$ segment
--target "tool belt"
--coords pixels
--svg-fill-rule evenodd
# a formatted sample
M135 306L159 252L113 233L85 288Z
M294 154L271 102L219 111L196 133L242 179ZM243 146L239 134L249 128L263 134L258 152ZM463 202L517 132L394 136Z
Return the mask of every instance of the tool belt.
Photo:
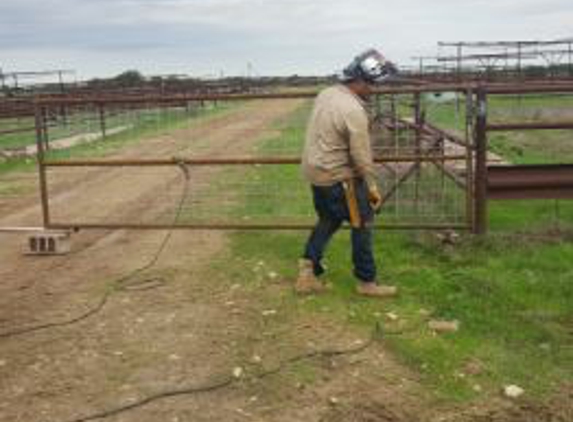
M356 187L354 179L349 179L342 182L342 183L349 212L349 220L351 228L362 228L362 221L361 217L357 198L356 193Z

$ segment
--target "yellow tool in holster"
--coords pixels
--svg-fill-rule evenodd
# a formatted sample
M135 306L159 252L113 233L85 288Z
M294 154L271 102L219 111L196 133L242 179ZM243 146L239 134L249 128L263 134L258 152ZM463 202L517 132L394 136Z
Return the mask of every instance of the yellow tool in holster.
M358 202L356 195L356 189L354 180L352 179L342 182L344 190L350 218L350 224L352 228L358 228L362 227L362 223L359 209Z

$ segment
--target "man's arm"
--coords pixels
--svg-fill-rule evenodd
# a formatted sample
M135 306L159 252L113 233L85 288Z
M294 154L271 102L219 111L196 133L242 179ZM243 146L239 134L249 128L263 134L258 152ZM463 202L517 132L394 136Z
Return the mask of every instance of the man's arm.
M377 210L381 205L381 196L378 189L376 174L372 156L368 117L364 112L358 110L348 113L345 119L349 137L349 145L350 155L358 174L366 180L369 190L369 198L373 209Z
M370 137L368 119L366 114L356 110L348 113L345 117L346 128L348 132L349 140L349 146L350 154L353 164L359 175L368 180L373 178L375 181L375 175L371 149Z

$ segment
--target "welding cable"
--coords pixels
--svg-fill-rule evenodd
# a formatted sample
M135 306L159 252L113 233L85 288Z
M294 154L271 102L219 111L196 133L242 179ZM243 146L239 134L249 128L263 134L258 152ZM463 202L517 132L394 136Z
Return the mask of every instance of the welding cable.
M91 415L80 417L66 422L87 422L95 420L108 418L138 408L140 408L152 402L177 396L182 396L212 392L217 390L221 390L230 386L241 379L232 375L227 375L220 380L211 382L201 386L193 386L177 388L154 394L131 403L95 413ZM381 339L382 335L379 325L376 324L368 341L362 342L357 346L344 349L329 349L312 351L299 354L279 362L275 368L269 369L255 374L249 379L254 380L261 380L267 377L281 372L289 366L302 361L318 358L330 358L347 355L354 355L364 351L370 347L377 341Z
M12 330L0 333L0 339L5 338L9 338L53 328L69 326L89 318L101 311L107 303L109 299L115 292L128 291L139 291L148 290L159 287L167 282L161 277L148 278L143 280L131 281L136 276L153 267L157 262L170 241L174 229L170 229L163 238L157 250L146 264L115 280L101 298L97 304L80 315L68 320L57 322L51 322ZM183 186L181 194L172 223L172 227L176 225L182 213L184 203L189 191L190 181L190 175L188 169L183 161L176 163L181 170L183 175Z

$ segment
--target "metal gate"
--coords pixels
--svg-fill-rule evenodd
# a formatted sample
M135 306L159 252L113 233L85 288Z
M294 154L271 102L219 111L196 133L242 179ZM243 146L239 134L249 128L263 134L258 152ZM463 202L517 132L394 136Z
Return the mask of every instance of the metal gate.
M280 230L307 229L313 226L314 218L308 187L299 174L300 155L308 115L316 92L253 94L85 97L80 98L58 97L37 99L35 106L38 162L44 227L51 229L213 229ZM377 227L387 229L455 229L485 232L487 212L487 131L501 129L487 124L487 96L512 92L546 92L548 86L528 87L508 85L487 87L469 84L387 88L378 92L371 104L373 143L384 202ZM99 135L89 145L61 152L51 146L58 131L81 132L86 124ZM76 204L90 198L90 184L109 183L110 197L83 207ZM106 147L113 144L132 145L133 155L106 157ZM66 184L88 197L72 194L76 215L57 210L66 207ZM90 212L107 207L109 201L112 211L93 218ZM158 148L142 147L140 151L135 147L143 138ZM144 178L152 181L149 188L137 188ZM569 85L549 88L553 90L573 90ZM226 135L211 135L225 125ZM178 142L186 148L162 148ZM573 128L573 124L562 122L559 127ZM131 211L120 218L123 208ZM130 174L132 182L119 173ZM86 189L77 189L83 180ZM121 206L121 199L126 199L126 208ZM73 124L84 125L77 131ZM74 171L82 174L69 177ZM136 172L149 173L140 177Z

